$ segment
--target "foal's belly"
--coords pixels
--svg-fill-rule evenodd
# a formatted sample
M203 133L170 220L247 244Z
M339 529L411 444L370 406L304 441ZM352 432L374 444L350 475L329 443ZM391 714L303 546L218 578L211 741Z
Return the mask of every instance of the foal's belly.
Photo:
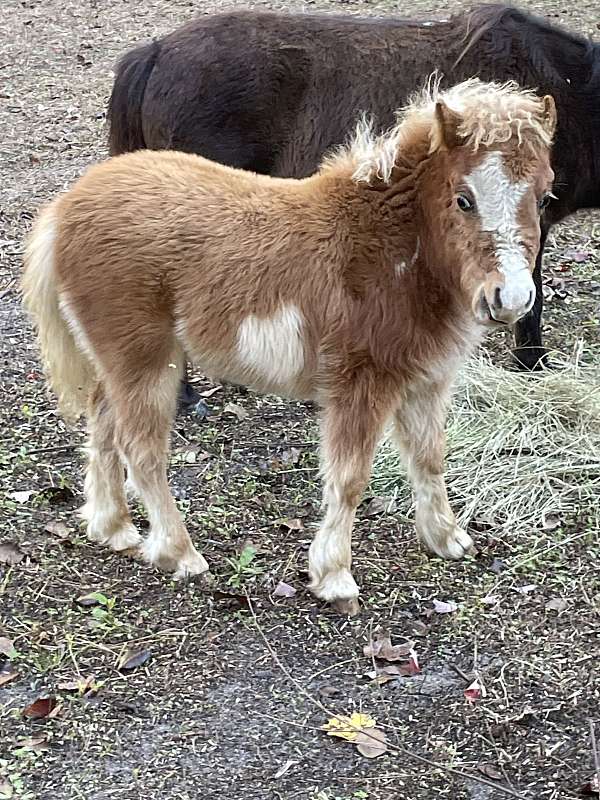
M269 317L261 317L251 314L242 319L235 329L229 329L226 337L219 341L198 334L199 330L191 326L179 326L178 337L189 358L207 375L216 379L243 386L262 394L274 394L292 399L303 400L313 400L316 392L315 379L315 359L313 348L309 348L305 320L294 305L285 305Z
M271 394L290 399L305 401L316 399L316 391L312 377L304 370L298 373L286 372L280 369L279 374L273 369L262 370L254 364L250 367L234 357L219 359L204 357L200 354L192 354L187 355L203 374L215 380L245 387L259 394Z

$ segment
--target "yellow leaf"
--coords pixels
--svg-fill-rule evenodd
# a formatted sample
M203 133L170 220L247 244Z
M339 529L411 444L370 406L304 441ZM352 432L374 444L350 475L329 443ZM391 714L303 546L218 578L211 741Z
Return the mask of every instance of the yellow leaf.
M351 742L355 741L358 733L363 730L376 726L376 720L369 715L355 712L350 716L339 716L331 718L322 728L329 734L327 735L338 737Z

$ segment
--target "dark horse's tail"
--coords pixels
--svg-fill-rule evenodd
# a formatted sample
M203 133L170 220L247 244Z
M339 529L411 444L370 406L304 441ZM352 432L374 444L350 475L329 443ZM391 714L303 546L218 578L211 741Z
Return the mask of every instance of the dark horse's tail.
M142 124L142 104L147 83L156 62L160 47L158 42L153 42L139 47L127 53L119 62L107 112L109 127L109 148L111 156L145 148Z

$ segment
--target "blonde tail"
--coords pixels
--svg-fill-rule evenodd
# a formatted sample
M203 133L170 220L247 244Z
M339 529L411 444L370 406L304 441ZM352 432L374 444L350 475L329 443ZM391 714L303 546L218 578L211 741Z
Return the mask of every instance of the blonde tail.
M25 252L25 265L21 285L24 305L31 315L37 328L37 333L48 384L57 396L59 408L63 416L70 421L76 419L84 412L94 377L94 369L88 357L79 347L61 311L55 268L55 246L57 215L57 202L42 210L27 241Z

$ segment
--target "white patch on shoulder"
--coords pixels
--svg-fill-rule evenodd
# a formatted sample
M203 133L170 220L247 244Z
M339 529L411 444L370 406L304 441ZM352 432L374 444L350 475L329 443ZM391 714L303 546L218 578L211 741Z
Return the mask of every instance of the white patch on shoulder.
M496 151L488 154L477 168L466 177L465 181L473 193L481 223L482 230L493 234L500 272L505 276L505 285L502 289L502 304L508 308L518 308L527 305L531 293L534 288L526 254L520 242L520 227L518 221L519 205L529 185L525 182L517 182L511 181L504 166L502 153Z
M255 315L250 315L243 320L239 327L237 337L237 352L243 368L251 372L251 377L260 383L275 387L292 386L304 367L304 347L303 330L304 322L301 314L295 305L285 305L271 317L261 318Z

